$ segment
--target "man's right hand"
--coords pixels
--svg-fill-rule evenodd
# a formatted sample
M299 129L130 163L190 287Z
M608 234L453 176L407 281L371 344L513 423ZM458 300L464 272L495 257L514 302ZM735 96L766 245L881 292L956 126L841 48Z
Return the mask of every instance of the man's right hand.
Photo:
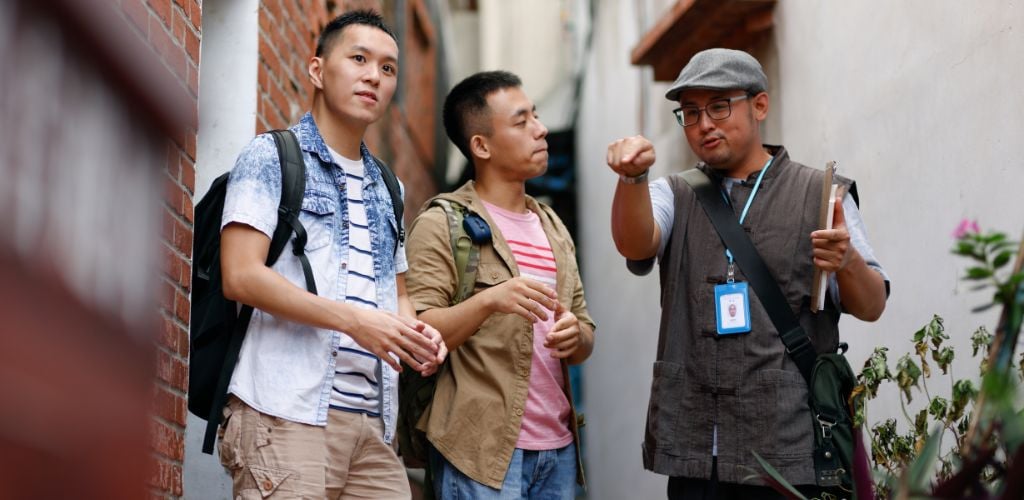
M439 346L429 335L429 331L423 322L381 310L357 309L353 319L355 325L346 332L356 343L377 356L397 371L401 371L400 363L393 358L392 354L417 371L424 371L426 363L418 360L437 360Z
M639 135L617 140L609 144L606 156L607 163L616 173L630 177L635 177L641 175L651 167L655 161L655 153L653 145L649 140Z
M557 305L557 296L554 290L539 281L522 277L515 277L480 293L486 298L488 309L492 312L512 314L517 314L532 322L548 320L549 312L555 310Z

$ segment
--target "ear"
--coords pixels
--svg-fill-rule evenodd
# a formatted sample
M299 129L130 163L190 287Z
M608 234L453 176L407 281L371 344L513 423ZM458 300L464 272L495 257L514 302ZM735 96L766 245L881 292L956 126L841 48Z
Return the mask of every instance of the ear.
M487 139L483 135L477 134L471 137L469 141L469 146L470 150L475 157L482 159L487 160L491 157L491 153Z
M752 109L754 117L758 122L764 121L767 116L769 108L769 97L766 92L762 92L751 98Z
M310 81L315 88L321 90L323 89L322 73L323 69L323 58L319 57L312 57L309 62L308 67L308 74Z

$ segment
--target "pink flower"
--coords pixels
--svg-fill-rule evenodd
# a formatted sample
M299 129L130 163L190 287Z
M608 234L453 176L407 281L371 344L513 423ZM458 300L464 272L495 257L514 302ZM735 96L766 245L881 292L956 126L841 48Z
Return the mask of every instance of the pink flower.
M970 234L977 234L981 232L977 220L971 220L964 218L959 224L953 233L953 237L957 239L961 239Z

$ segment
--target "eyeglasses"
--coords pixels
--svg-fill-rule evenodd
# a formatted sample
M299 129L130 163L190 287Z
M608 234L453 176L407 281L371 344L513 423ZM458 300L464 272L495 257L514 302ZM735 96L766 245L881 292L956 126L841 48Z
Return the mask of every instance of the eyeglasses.
M700 120L701 111L705 111L709 118L715 120L723 120L727 118L731 115L731 103L751 97L750 95L746 94L727 98L717 99L710 102L703 108L692 105L683 106L672 111L681 126L688 127L694 125Z

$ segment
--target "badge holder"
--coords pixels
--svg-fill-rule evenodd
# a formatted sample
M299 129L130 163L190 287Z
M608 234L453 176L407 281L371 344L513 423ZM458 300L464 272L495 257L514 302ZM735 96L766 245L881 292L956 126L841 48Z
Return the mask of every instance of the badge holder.
M729 335L747 333L751 331L751 326L749 306L749 292L747 283L742 282L736 283L734 277L734 264L730 262L728 269L728 275L726 283L715 286L715 305L717 334L722 335Z

